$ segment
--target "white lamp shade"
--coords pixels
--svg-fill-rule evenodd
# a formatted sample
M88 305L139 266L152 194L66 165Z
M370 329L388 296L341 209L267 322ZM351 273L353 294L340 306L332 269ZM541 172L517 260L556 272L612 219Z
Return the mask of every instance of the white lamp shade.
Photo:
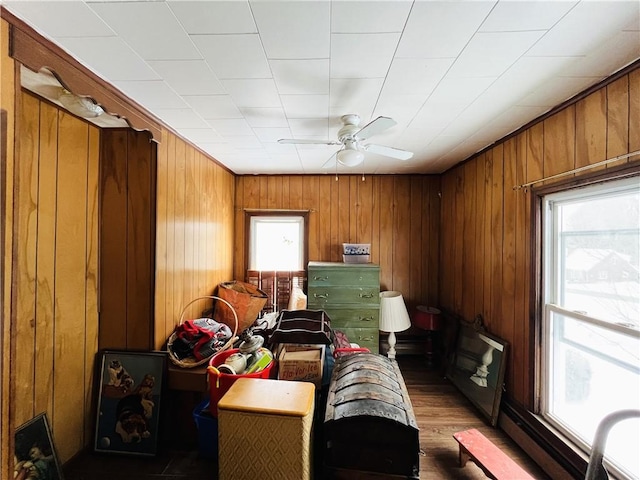
M399 332L410 328L411 324L410 318L401 293L397 291L385 291L380 293L380 309L379 330L385 332Z

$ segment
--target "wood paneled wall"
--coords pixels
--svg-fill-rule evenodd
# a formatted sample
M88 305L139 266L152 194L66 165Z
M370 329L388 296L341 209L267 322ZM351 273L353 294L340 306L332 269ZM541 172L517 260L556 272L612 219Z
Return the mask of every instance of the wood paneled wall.
M640 149L640 70L637 69L549 117L444 174L442 178L441 265L441 306L471 321L476 314L482 314L489 331L510 342L506 387L508 397L523 405L529 405L532 396L530 359L532 354L534 325L531 294L532 270L532 191L523 190L513 191L515 186L595 163ZM637 157L622 161L640 165Z
M234 248L233 229L234 176L180 138L167 131L163 131L163 136L158 147L157 174L156 282L154 347L162 348L171 333L180 320L181 313L189 303L199 297L213 294L216 285L232 278ZM196 301L185 313L185 319L197 315L204 306Z
M11 352L11 282L13 267L13 230L11 226L13 222L13 181L15 124L14 120L15 106L15 66L13 60L8 56L9 46L9 24L0 18L0 110L2 114L0 127L2 134L0 138L0 478L10 478L10 462L13 458L9 453L13 451L13 440L10 427L11 387L10 382L12 357Z
M152 339L154 316L155 230L156 143L152 142L148 132L139 132L129 129L104 129L102 133L100 171L101 224L100 231L100 312L99 349L147 350L154 348Z
M361 175L340 175L337 181L333 175L288 176L240 176L236 177L234 275L236 279L244 279L246 266L244 247L244 221L245 209L276 209L309 210L309 261L342 261L342 243L371 243L371 262L381 265L381 289L386 290L400 290L409 306L421 304L435 304L438 298L439 280L438 262L439 242L440 183L437 176L404 175L366 176L363 182Z
M98 338L98 191L100 130L27 93L22 93L16 136L18 156L15 168L14 247L14 300L12 340L15 348L12 391L16 395L11 405L14 424L19 425L41 412L46 412L50 420L60 460L64 462L89 443L93 426L90 421L93 395L94 360Z

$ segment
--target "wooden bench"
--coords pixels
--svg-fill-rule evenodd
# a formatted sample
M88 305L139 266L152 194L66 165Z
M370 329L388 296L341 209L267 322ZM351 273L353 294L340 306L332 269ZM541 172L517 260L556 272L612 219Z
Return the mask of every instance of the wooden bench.
M464 467L469 459L478 465L488 477L495 480L536 480L480 432L476 429L471 429L465 431L457 432L453 436L459 444L459 457L460 467Z

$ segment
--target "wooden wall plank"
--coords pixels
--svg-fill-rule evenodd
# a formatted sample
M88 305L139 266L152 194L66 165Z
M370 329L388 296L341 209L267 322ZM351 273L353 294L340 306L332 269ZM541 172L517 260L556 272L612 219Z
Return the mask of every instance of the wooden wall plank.
M175 162L175 185L174 240L175 244L173 268L172 272L174 276L173 296L174 308L173 316L180 321L180 317L185 307L194 298L189 298L190 292L184 287L187 280L185 273L185 234L186 212L185 203L186 181L186 158L185 153L186 147L185 142L181 139L176 139Z
M607 106L607 137L606 152L607 158L612 158L629 152L628 148L629 138L629 77L626 75L606 86ZM626 159L619 162L608 164L606 168L611 168L624 163L628 163Z
M154 299L155 316L156 320L154 330L153 345L156 350L162 348L167 336L166 314L167 278L167 261L168 257L167 246L167 214L168 192L169 187L168 178L167 158L168 152L167 147L167 132L163 130L161 140L157 152L156 207L157 222L155 239L156 245L156 273Z
M85 204L87 192L88 125L65 113L60 113L59 122L56 220L55 291L56 302L54 343L55 347L55 367L52 427L58 453L63 463L84 447L84 418L77 408L84 405L84 390L77 387L84 384L84 335L86 318L86 277L87 221ZM78 208L79 199L82 208Z
M380 177L380 191L379 198L386 200L380 203L380 218L379 224L380 230L379 236L380 260L380 271L381 291L393 289L393 274L394 268L393 261L394 239L394 227L393 219L395 206L394 201L394 177Z
M640 150L640 123L636 120L640 118L640 70L635 70L629 74L629 152ZM629 162L636 160L640 157L629 158Z
M87 182L86 223L87 227L86 242L86 271L85 294L84 371L84 430L83 445L88 445L93 441L94 423L95 414L94 403L95 368L96 354L99 348L99 314L98 310L99 268L99 217L100 149L101 137L100 130L93 126L89 126L87 165Z
M491 224L492 235L491 242L491 281L492 285L491 296L491 315L485 318L485 323L489 329L500 335L502 332L502 301L503 299L501 289L503 264L504 224L503 212L504 192L504 158L503 154L504 148L502 144L494 146L493 150L492 195L492 203Z
M320 226L319 237L319 246L321 258L331 258L331 207L327 200L331 197L332 185L334 181L333 177L325 176L319 178L319 194L320 200L319 204L318 221ZM288 208L294 209L294 204L298 209L301 204L301 199L296 199L295 203L290 203ZM290 177L290 185L294 184L294 179L299 179L302 177Z
M41 102L40 111L39 171L40 179L38 186L37 294L35 339L37 348L35 354L35 364L38 366L35 371L34 384L39 386L35 393L34 412L53 412L54 345L51 341L54 334L55 296L55 254L56 236L55 211L57 196L57 157L58 109Z
M467 265L474 265L477 251L477 243L475 215L476 189L477 182L476 175L476 162L469 162L462 166L464 178L464 187L461 192L463 198L458 202L463 208L463 229L464 233L462 237L462 269L460 281L458 287L462 293L461 304L461 313L464 318L474 318L476 313L475 308L475 270L470 268L466 268Z
M492 224L493 218L492 214L493 208L493 177L494 173L493 160L494 152L492 150L485 152L484 165L484 171L485 175L484 180L484 190L485 194L484 211L482 214L484 219L483 228L484 243L483 257L485 260L482 266L482 272L484 287L483 292L482 315L485 320L491 318L492 296L492 291L494 287L492 281L492 241L494 233L492 229Z
M544 120L545 137L544 138L544 164L545 176L549 176L575 169L575 139L576 135L575 122L575 104L565 109Z
M482 154L472 161L476 167L475 182L476 180L475 211L475 226L476 252L474 264L474 293L473 318L477 315L482 313L482 308L484 297L484 292L485 284L483 275L485 259L484 255L485 247L485 236L484 231L485 219L484 215L485 207L485 202L487 195L485 191L485 155Z
M35 97L22 95L21 106L19 145L20 158L17 167L15 217L17 228L15 241L16 257L16 275L17 281L15 339L17 352L29 352L16 357L14 385L21 398L29 399L25 402L17 402L14 406L16 423L20 424L34 417L35 383L35 359L33 353L36 348L35 341L36 274L37 222L38 192L38 169L40 103Z
M606 90L602 89L576 103L576 167L580 167L598 162L606 159L607 139L607 114L606 116L607 105Z
M127 228L128 220L127 197L127 130L104 131L101 164L101 202L106 207L101 210L101 222L110 227L100 229L100 243L101 247L100 264L101 286L100 305L101 319L99 331L99 344L102 349L127 349L127 343Z
M516 326L515 313L516 261L516 200L517 194L513 189L517 180L516 168L517 160L517 142L515 136L504 143L503 156L503 169L504 175L503 182L503 236L502 253L501 310L500 331L503 338L514 338ZM515 369L506 372L508 383L513 384L516 374Z
M410 261L410 217L410 178L405 175L394 176L394 218L393 223L394 227L393 246L393 289L398 291L409 298L409 271L412 267Z
M152 213L152 202L155 203L154 189L152 183L152 172L154 171L155 155L152 159L151 139L145 133L129 131L127 137L128 160L126 164L127 186L126 196L127 204L127 238L126 257L127 295L126 299L127 333L126 344L128 349L137 350L149 350L152 345L153 298L155 263L155 253L152 241L155 237L155 222Z

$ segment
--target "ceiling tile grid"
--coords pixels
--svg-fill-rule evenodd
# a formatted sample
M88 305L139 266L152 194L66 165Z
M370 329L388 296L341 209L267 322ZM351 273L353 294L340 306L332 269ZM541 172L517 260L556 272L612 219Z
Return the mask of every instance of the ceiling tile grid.
M440 173L640 57L640 3L636 0L473 0L370 0L160 0L156 1L110 0L4 0L3 6L166 123L169 127L238 174L327 173L354 171L366 173ZM336 142L344 114L359 114L362 126L380 115L393 118L398 124L363 141L411 151L414 157L405 161L366 152L363 163L351 169L335 163L335 154L341 145L278 144L280 138Z

